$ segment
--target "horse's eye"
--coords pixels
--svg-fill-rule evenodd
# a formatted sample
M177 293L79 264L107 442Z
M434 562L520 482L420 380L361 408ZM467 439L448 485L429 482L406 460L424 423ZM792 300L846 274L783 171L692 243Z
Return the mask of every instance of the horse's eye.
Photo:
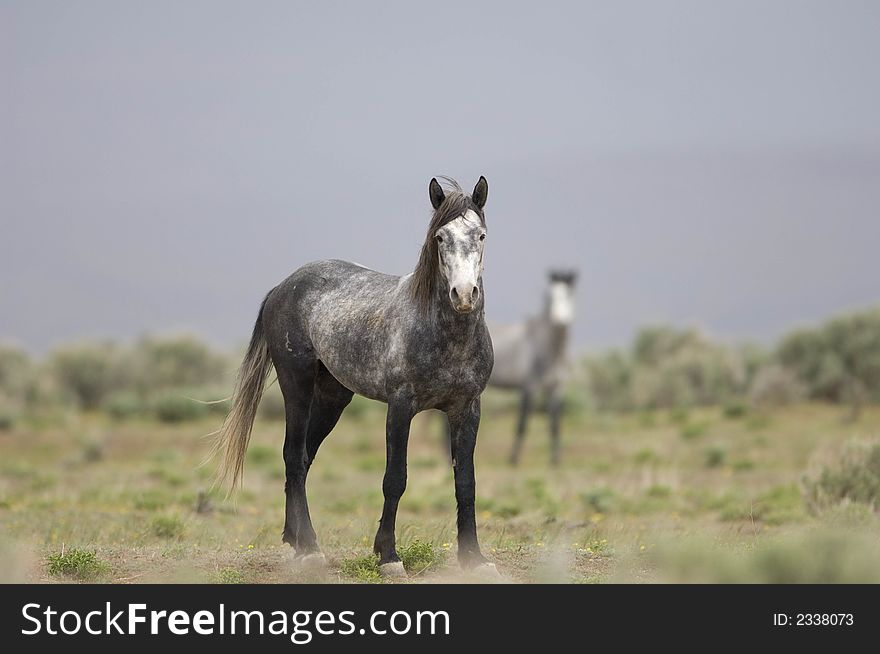
M479 238L480 241L484 241L486 237L486 234L481 234Z
M438 235L435 237L438 243L442 243L443 241L443 240L442 236Z

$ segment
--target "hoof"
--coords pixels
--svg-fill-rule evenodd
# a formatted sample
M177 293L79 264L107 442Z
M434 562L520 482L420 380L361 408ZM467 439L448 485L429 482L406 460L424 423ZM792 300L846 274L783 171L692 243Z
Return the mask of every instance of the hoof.
M406 577L406 572L403 564L401 561L397 561L379 565L379 571L381 576L386 577L392 577L397 578Z
M319 570L327 568L327 563L325 555L321 552L311 552L306 554L294 557L294 564L299 567L305 570Z
M502 578L501 574L499 573L495 564L490 562L483 562L471 570L474 575L488 581L500 581Z

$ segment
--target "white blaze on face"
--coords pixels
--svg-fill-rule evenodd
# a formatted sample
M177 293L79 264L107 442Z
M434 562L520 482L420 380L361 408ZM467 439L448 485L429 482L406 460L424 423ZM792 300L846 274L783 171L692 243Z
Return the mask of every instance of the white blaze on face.
M550 318L553 323L564 325L569 325L573 321L574 315L574 307L573 290L572 286L563 282L553 282L550 287Z
M480 218L474 211L470 210L461 216L451 221L438 230L436 234L442 240L437 244L441 269L449 284L451 302L457 310L471 310L478 300L473 290L479 288L479 280L483 270L483 248L484 242L481 237L485 234Z

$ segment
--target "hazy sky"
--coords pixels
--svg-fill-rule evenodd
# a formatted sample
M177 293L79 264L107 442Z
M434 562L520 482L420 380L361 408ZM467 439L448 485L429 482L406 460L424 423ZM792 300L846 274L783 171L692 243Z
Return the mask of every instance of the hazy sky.
M436 173L455 176L469 189L482 173L490 184L485 283L489 318L511 320L539 309L545 270L554 263L579 267L577 344L591 349L625 342L646 322L694 323L723 338L768 340L795 325L880 300L877 258L880 221L880 2L711 2L514 3L452 2L2 2L0 21L0 335L39 351L66 340L102 336L130 338L146 331L190 329L226 346L246 340L264 292L309 259L347 258L387 272L406 273L414 266L429 216L427 183Z

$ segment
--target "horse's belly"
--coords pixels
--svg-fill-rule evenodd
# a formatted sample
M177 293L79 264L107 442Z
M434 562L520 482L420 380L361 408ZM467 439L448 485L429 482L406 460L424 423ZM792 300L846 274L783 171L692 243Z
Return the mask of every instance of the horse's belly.
M331 374L344 386L353 392L368 398L381 401L387 401L385 390L384 376L380 371L379 366L363 366L355 359L340 356L336 353L330 351L323 355L319 354L319 358Z

